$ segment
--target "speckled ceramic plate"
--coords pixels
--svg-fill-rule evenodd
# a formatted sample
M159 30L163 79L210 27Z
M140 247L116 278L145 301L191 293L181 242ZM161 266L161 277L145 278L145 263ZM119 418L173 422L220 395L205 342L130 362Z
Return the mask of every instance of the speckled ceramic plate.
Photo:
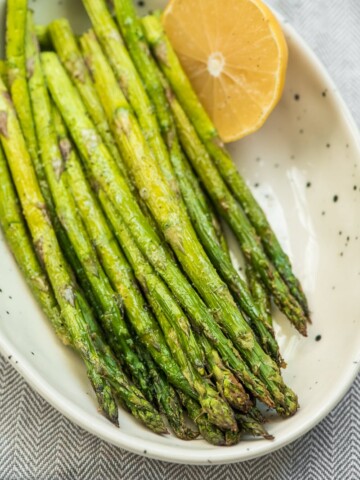
M290 51L290 61L287 82L283 99L264 127L256 134L230 146L235 161L267 213L305 288L313 313L308 339L300 338L280 315L276 314L280 342L284 356L289 365L284 374L286 380L299 396L301 407L297 415L286 421L273 420L268 429L275 437L275 441L245 440L232 448L215 448L200 440L186 443L171 436L159 437L145 429L124 412L120 412L120 429L115 428L100 415L82 364L74 354L59 343L28 290L0 234L0 350L32 386L59 411L88 431L118 446L142 455L173 462L196 464L216 464L241 461L269 453L300 437L320 421L345 394L359 369L360 349L360 149L358 132L334 85L316 58L290 26L284 24ZM69 17L78 31L82 31L88 23L80 1L68 0L58 1L34 0L33 4L38 22L46 22L55 17L65 15ZM149 1L141 10L163 6L163 1ZM3 14L5 1L1 0L0 5Z

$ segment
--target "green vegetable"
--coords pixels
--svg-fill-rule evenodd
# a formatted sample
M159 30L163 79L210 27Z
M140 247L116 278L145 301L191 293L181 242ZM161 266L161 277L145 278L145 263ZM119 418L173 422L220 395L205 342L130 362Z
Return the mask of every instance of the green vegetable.
M246 183L237 170L229 154L221 140L215 128L192 88L191 84L183 70L177 57L161 26L160 20L155 16L148 16L143 22L147 38L151 45L159 64L169 81L184 110L193 123L196 131L224 180L234 196L240 203L262 242L269 257L289 287L292 294L300 304L304 311L304 316L309 316L309 307L300 283L293 273L289 258L284 252L263 211L255 199Z
M31 235L34 246L38 256L46 270L62 315L72 346L81 354L84 361L91 365L99 375L106 376L112 387L123 400L136 418L140 419L150 428L159 433L164 433L165 429L161 418L153 407L145 399L141 393L130 383L113 357L104 347L100 349L98 345L102 340L98 333L91 333L91 326L94 321L87 303L75 283L61 251L54 231L47 212L45 204L17 118L16 114L3 81L0 78L0 140L8 161L20 201ZM97 338L95 343L94 334Z
M120 310L122 300L116 296L103 269L98 260L90 239L77 212L75 203L67 188L63 174L66 166L66 152L63 160L54 125L50 100L43 75L39 56L37 52L37 41L30 17L28 28L33 30L33 37L32 51L28 45L29 59L33 64L33 71L29 79L29 89L34 115L36 130L38 135L42 161L55 206L57 215L69 238L89 282L100 313L100 319L110 344L114 351L124 359L132 374L145 391L147 386L145 369L131 348L131 338Z
M258 373L271 392L275 401L287 408L283 392L285 388L278 367L263 351L257 343L252 331L238 309L226 286L220 279L201 246L186 214L165 181L157 164L153 159L130 107L121 91L111 70L99 48L92 41L91 46L97 53L91 57L91 70L97 89L122 155L132 173L138 189L157 222L167 241L171 246L181 264L209 307L216 312L217 320L227 332L256 375ZM148 249L144 245L143 250L155 268L170 286L174 278L157 256L151 260ZM143 234L132 234L143 242ZM178 295L179 285L177 281L174 293ZM207 278L207 282L203 282L203 278Z
M43 66L52 95L66 122L74 140L86 164L97 183L98 189L104 190L121 214L139 245L154 267L163 277L189 316L211 341L215 343L222 356L236 371L243 383L270 406L274 405L263 385L249 370L226 339L198 296L174 262L172 257L163 246L161 240L151 227L139 208L124 180L105 146L97 134L95 128L88 118L80 99L57 58L53 53L43 53L42 58ZM128 138L124 135L124 141ZM167 235L172 232L168 230Z

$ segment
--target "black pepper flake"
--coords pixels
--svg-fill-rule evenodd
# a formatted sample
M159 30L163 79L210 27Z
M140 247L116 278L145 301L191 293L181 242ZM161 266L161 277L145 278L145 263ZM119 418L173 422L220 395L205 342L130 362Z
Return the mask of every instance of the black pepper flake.
M294 100L297 101L301 100L300 99L300 95L299 94L295 94L294 96Z
M3 292L1 288L0 289L0 293L2 293Z
M324 211L322 211L322 216L325 216L326 212Z
M343 257L344 253L342 252L341 251L340 256Z
M325 90L322 92L322 96L325 98L327 95L327 90Z
M7 297L11 300L12 300L12 296Z
M318 342L322 339L322 336L320 335L318 335L315 337L315 341Z
M307 182L306 187L309 188L311 187L311 182Z
M139 7L144 7L145 6L145 2L141 0L139 0L137 3Z
M304 132L303 128L302 130L301 128L299 131L300 134L303 134Z
M356 191L357 190L357 186L355 185L354 184L353 190Z
M8 311L5 312L7 313L5 314L10 315L10 312Z
M341 231L339 231L339 235L341 236L343 232Z
M256 188L260 187L259 186L259 183L255 183L254 186Z
M338 195L334 195L333 200L334 203L338 202L339 198Z
M326 145L326 148L330 148L331 146L330 142L329 144L328 142Z
M147 450L144 450L143 453L146 454L147 454Z
M12 359L12 355L9 355L8 358L8 360L11 360Z

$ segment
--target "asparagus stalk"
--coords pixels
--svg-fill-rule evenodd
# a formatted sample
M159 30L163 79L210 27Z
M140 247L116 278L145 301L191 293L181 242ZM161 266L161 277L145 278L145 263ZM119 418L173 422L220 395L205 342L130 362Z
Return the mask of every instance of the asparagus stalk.
M96 256L94 249L77 212L75 202L67 189L63 174L65 167L65 162L62 157L53 123L50 101L42 71L39 56L37 52L37 42L36 37L33 33L33 48L27 47L30 55L28 59L33 65L33 71L29 81L29 90L33 107L35 124L38 135L42 161L55 205L57 214L65 230L84 269L85 273L93 291L94 296L101 312L100 318L111 346L115 352L123 357L131 373L145 391L147 387L146 374L144 367L131 348L131 338L119 307L119 300L112 289L108 279ZM28 29L34 33L31 15L28 21Z
M168 156L167 150L162 138L157 120L153 110L153 106L148 97L139 76L120 35L116 25L108 9L104 0L82 0L88 14L98 39L111 62L112 66L119 82L138 118L143 132L149 145L151 153L157 160L161 166L162 173L165 177L173 191L177 194L179 193L178 185L170 162Z
M78 208L92 241L96 248L101 261L113 285L124 300L124 306L131 323L136 323L138 318L144 317L144 322L149 323L148 319L151 315L140 293L136 287L136 283L131 269L118 246L94 195L90 189L75 152L71 151L67 160L67 181L70 186ZM141 270L139 274L140 280L145 279L148 273L151 283L146 282L143 286L156 297L159 304L168 314L172 324L181 340L181 348L185 350L189 358L200 374L204 374L204 356L202 351L195 339L188 322L184 314L173 299L165 284L153 274L152 268L149 264L148 269ZM62 135L60 142L69 144L67 137ZM135 264L136 268L140 269L141 265Z
M215 259L221 258L220 265L225 261L227 267L232 267L229 259L227 250L223 248L223 237L220 243L214 224L214 214L209 206L199 182L188 163L181 149L174 122L156 64L152 58L142 31L141 24L137 17L133 3L126 0L114 1L117 20L133 61L141 77L149 97L154 105L159 124L169 153L169 157L178 182L185 204L194 227L207 252ZM242 283L240 287L247 289ZM221 230L219 223L216 227Z
M2 148L0 146L0 176L1 180L0 191L0 223L12 252L30 288L45 314L50 321L58 337L65 345L69 345L71 342L50 284L40 265L32 246L29 236L19 205L16 193L6 163ZM111 422L117 425L118 419L117 407L109 384L97 373L89 362L85 362L87 367L87 373L96 394L100 408Z
M232 372L225 366L220 356L207 339L203 336L199 336L199 343L203 346L207 361L209 370L214 377L216 381L218 389L231 406L244 412L246 412L251 408L252 404L248 394Z
M140 419L150 428L157 432L163 433L165 429L161 419L156 411L145 399L141 393L128 380L115 360L109 352L105 357L103 353L104 349L100 353L90 333L90 321L94 321L90 310L70 273L58 243L46 209L45 204L17 118L7 90L0 78L0 113L1 117L0 140L6 155L23 210L37 254L45 267L69 335L72 344L77 351L81 353L83 360L90 363L100 376L106 376L112 387L123 399L134 416ZM101 341L101 336L97 335L97 342Z
M264 385L254 376L243 362L223 333L195 291L190 285L169 254L167 249L163 247L161 240L147 222L131 194L125 180L121 176L113 159L97 134L95 128L88 118L83 105L56 56L50 52L42 54L43 66L52 95L66 122L76 144L99 187L106 192L111 200L121 211L122 215L126 216L127 224L133 236L138 239L144 254L151 255L151 262L156 270L162 270L162 275L198 329L203 330L206 336L214 343L224 359L234 368L248 389L270 406L275 406Z
M269 261L253 228L243 211L226 186L191 124L177 100L173 96L171 103L182 144L188 156L211 196L238 239L245 257L261 277L262 282L266 285L268 292L272 294L276 303L294 325L300 333L306 336L306 328L307 320L298 302L291 294L287 286Z
M124 158L132 172L139 191L142 193L147 204L183 267L209 307L215 311L217 318L234 343L240 350L249 364L268 386L275 400L284 405L286 404L282 391L286 389L277 366L263 351L257 343L252 331L238 309L226 286L219 277L200 244L189 220L186 214L163 179L157 163L153 161L138 125L126 100L118 86L114 76L100 49L90 36L86 36L82 46L89 46L88 55L94 53L91 58L92 72L102 103L114 129L115 138ZM169 269L159 270L160 265L155 266L169 284ZM203 282L200 276L205 276L209 282ZM292 402L293 408L297 402Z
M32 160L36 165L37 159L37 144L35 132L32 120L31 108L26 79L25 42L26 34L27 10L27 0L9 0L7 3L6 26L6 59L8 78L12 99L14 103L22 129Z
M252 266L247 263L246 266L246 274L250 290L254 299L261 313L260 320L264 323L261 325L257 324L253 326L254 329L257 333L263 347L277 362L280 366L284 368L286 367L286 363L281 356L279 347L275 339L275 333L273 327L273 321L271 313L271 306L270 299L265 289L259 280ZM267 333L264 332L266 328Z
M139 356L146 365L153 386L154 394L160 410L166 417L171 428L177 437L186 440L192 440L198 437L198 432L188 427L179 398L175 390L168 382L165 376L161 372L146 349L145 349L135 340L137 351Z
M99 409L105 416L110 422L119 427L118 415L119 415L117 404L113 390L111 386L104 377L94 370L90 362L87 359L86 363L88 374L88 376L96 396L99 405Z
M120 155L110 130L105 113L101 104L84 60L78 47L77 41L69 23L66 19L59 19L54 21L50 24L48 29L55 49L58 53L59 57L77 89L87 110L101 137L115 159L122 174L126 179L130 188L136 196L138 202L141 208L152 224L153 228L157 228L155 223L145 203L138 194L133 184L133 179L130 177L125 164Z
M123 175L127 178L127 170L117 148L109 127L105 113L96 92L86 65L78 46L75 36L67 19L62 18L54 21L48 27L49 34L54 48L67 71L78 90L90 116L97 128L104 142L108 147L111 154L115 159Z
M173 320L173 312L176 308L170 294L166 291L165 284L162 288L166 297L166 302L163 301L162 295L158 293L161 282L140 251L121 217L103 193L99 191L99 197L108 218L129 262L134 270L136 276L161 326L172 354L180 366L185 377L197 393L199 402L211 421L213 423L223 429L234 429L233 415L226 403L222 401L215 389L195 369L189 360L187 348L184 352L182 337L184 332L178 329ZM186 325L186 330L190 333L190 328ZM183 324L185 319L181 312Z
M48 207L51 203L51 198L43 167L40 161L38 153L38 146L34 124L32 117L32 111L27 81L27 71L32 69L32 65L26 61L26 46L30 43L25 40L28 32L26 27L27 23L27 0L9 0L7 3L6 26L6 60L7 82L13 103L17 113L20 124L39 182L42 194Z
M63 130L58 126L59 141L63 145L68 145L65 149L68 153L67 158L66 181L70 187L78 208L92 241L96 247L100 259L114 287L124 300L124 305L128 318L142 340L148 346L152 344L154 352L161 350L159 346L165 344L162 335L147 305L138 289L131 269L117 243L95 198L88 185L83 173L77 156ZM189 393L189 385L178 371L177 367L171 358L166 359L166 347L162 353L154 353L156 359L169 377L175 384ZM194 348L193 356L196 360L198 366L203 369L203 362L197 345L191 342L191 333L187 329L183 334L189 334L191 344ZM194 394L190 388L190 394ZM198 357L194 355L199 352Z
M268 316L270 312L264 312L260 305L258 305L256 300L243 280L233 266L229 255L225 249L219 250L218 245L209 241L206 232L206 226L200 222L195 223L200 238L212 262L227 285L232 293L235 299L246 314L254 330L258 336L261 345L265 352L273 358L277 362L279 366L285 366L279 351L279 347L275 338L273 331L266 329L265 324L269 320L262 315ZM165 78L159 73L165 89L169 89L169 86ZM171 100L171 91L168 96ZM170 100L171 103L176 101Z
M222 446L226 445L225 434L217 427L210 422L206 414L202 411L201 407L197 402L180 391L178 394L184 407L185 407L190 418L196 423L203 438L209 443L216 446Z
M65 345L69 345L70 341L67 332L51 287L36 256L22 215L17 197L10 174L6 162L2 148L0 146L0 223L7 241L14 256L32 292L46 315L49 319L57 335Z
M175 129L169 130L171 118L161 117L158 123L153 111L153 106L147 95L137 71L132 62L128 52L122 41L115 23L103 0L83 0L84 4L94 28L96 35L111 63L113 69L124 93L138 118L140 126L149 146L172 190L179 194L179 188L191 216L195 215L193 220L195 225L203 226L211 240L217 245L218 241L214 224L217 220L208 204L196 177L192 172L178 147ZM171 152L175 149L174 164L170 162L169 155L161 135L161 130L165 132L165 138ZM221 240L221 244L226 250L226 245L222 236L220 225L218 224Z
M283 250L263 211L252 194L244 179L240 175L209 117L193 90L189 80L184 72L176 55L164 33L159 19L155 16L148 16L143 22L147 38L152 47L159 64L169 81L176 95L189 118L191 118L196 131L227 185L234 196L240 203L254 228L261 239L264 247L271 260L289 287L292 294L300 304L304 311L305 316L309 316L309 309L306 297L299 281L294 275L289 258Z
M237 419L241 430L244 432L256 437L262 437L268 440L272 440L275 438L267 432L263 425L250 416L241 414L236 414Z

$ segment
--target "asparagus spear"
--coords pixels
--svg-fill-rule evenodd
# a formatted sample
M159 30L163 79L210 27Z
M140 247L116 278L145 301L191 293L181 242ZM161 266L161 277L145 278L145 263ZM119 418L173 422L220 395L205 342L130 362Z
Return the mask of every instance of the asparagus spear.
M67 19L62 18L54 21L49 25L48 29L51 40L55 50L59 56L60 59L78 90L91 118L96 126L101 137L115 159L123 175L127 178L127 170L117 148L109 127L105 113L97 95L84 60L78 47L76 38Z
M244 412L247 412L252 406L249 396L242 385L238 381L235 376L224 364L218 353L212 346L206 337L199 335L199 343L203 346L208 364L209 370L215 379L219 390L231 406Z
M224 238L220 232L221 242L213 222L217 223L217 230L222 228L217 222L214 213L209 206L203 191L199 183L181 149L177 135L175 126L162 84L156 64L152 58L142 31L140 22L137 18L132 2L120 0L115 2L116 17L133 61L142 79L149 97L154 105L160 127L169 153L169 157L178 182L185 204L194 227L207 252L216 262L216 266L225 264L232 274L231 278L234 284L240 283L236 290L240 289L245 297L247 292L246 287L233 270L226 247L223 243Z
M71 149L71 145L63 129L58 125L59 140L62 145L68 145L65 149L67 153L67 168L64 175L75 199L82 218L85 223L92 241L96 246L99 257L116 291L122 296L126 313L136 331L141 333L142 340L149 343L148 336L152 335L154 339L152 344L163 343L162 336L138 288L130 267L117 244L102 212L95 198L88 185L75 152ZM175 384L189 393L189 386L181 376L177 376L177 369L172 364L172 360L168 361L162 356L155 354L156 359ZM182 333L187 336L189 344L193 347L192 357L199 368L203 370L203 360L198 346L192 339L192 333L185 325L185 329ZM184 319L178 317L179 325L178 329L184 328ZM162 363L167 361L167 364Z
M88 14L96 34L104 50L111 61L114 71L119 82L138 118L143 132L149 145L150 150L161 166L162 173L165 177L173 191L178 195L179 189L168 155L165 144L162 139L157 120L153 110L153 106L146 93L139 76L131 60L128 52L123 42L116 25L108 9L104 0L82 0Z
M153 228L157 228L155 223L145 203L138 194L133 184L133 179L130 177L125 164L120 155L110 130L105 113L101 104L84 60L78 47L76 38L71 29L69 22L65 19L59 19L52 22L49 26L49 34L55 49L68 73L76 87L92 120L96 126L101 137L115 159L122 174L126 179L130 188L136 196L139 205L150 221Z
M6 26L6 60L9 86L11 94L19 119L26 142L33 162L36 163L37 155L37 144L35 132L33 124L31 120L31 108L26 78L25 41L26 33L27 11L27 0L9 0L7 3Z
M263 211L252 194L246 183L237 170L229 154L221 140L215 128L192 88L191 84L183 70L177 57L161 26L160 20L155 16L148 16L143 22L147 38L152 47L159 64L169 81L186 114L191 118L196 131L227 185L235 197L240 203L260 238L269 257L289 287L290 291L303 308L305 315L309 317L309 309L306 297L298 280L293 273L289 258L283 250Z
M229 254L224 249L219 251L218 244L209 241L206 231L206 226L200 222L194 223L197 229L200 238L212 262L227 285L240 306L247 315L254 330L258 336L260 343L265 352L271 356L280 366L284 365L274 333L265 327L269 313L263 310L261 304L258 305L257 300L252 294L243 280L233 266ZM165 88L169 89L167 81L159 72L162 81ZM171 99L171 91L168 96ZM170 100L171 103L176 100Z
M138 318L144 317L143 321L151 325L149 318L151 315L138 289L131 269L117 244L98 203L87 182L76 154L70 148L65 149L68 151L66 176L81 215L93 243L96 247L99 257L114 287L124 300L124 306L131 323L136 323ZM165 284L153 274L151 266L149 264L151 285L147 284L147 288L153 297L156 297L159 304L168 314L172 324L181 340L181 348L185 350L189 358L200 374L204 374L204 359L203 353L196 341L186 318L184 314L173 299ZM60 132L60 143L71 145L64 132ZM139 275L141 279L145 278L147 273L145 268ZM141 269L140 265L135 264L136 268Z
M173 319L173 312L176 308L170 294L157 276L140 251L121 217L103 193L99 191L99 197L108 218L144 292L156 316L163 331L170 349L185 376L198 395L198 400L211 422L224 429L233 429L234 426L232 412L219 396L213 387L195 369L189 360L188 349L183 350L184 343L182 339L184 331L178 329ZM160 287L166 297L166 302L158 291ZM182 324L186 320L180 310ZM186 330L190 333L190 329L186 324Z
M260 276L269 293L272 294L276 303L298 330L302 334L306 336L306 328L307 320L298 302L291 294L287 286L269 261L253 228L243 211L226 186L203 145L200 141L194 129L177 100L172 98L171 103L182 144L188 156L222 214L233 230L240 244L246 260L250 263Z
M138 381L142 389L147 390L146 371L131 347L131 337L128 331L119 307L119 300L112 289L107 277L97 258L90 240L85 231L80 218L77 213L74 201L67 189L63 175L65 164L58 144L57 137L54 127L50 101L42 71L39 56L37 52L37 42L36 37L33 33L32 49L28 47L29 56L28 60L33 63L33 71L29 81L29 90L33 107L35 124L38 135L42 161L55 205L57 214L67 234L84 269L101 313L100 318L111 346L115 352L121 356L125 361L134 378ZM28 19L28 27L30 31L34 32L31 15Z
M96 396L99 405L99 409L105 416L110 422L119 427L118 415L119 415L117 404L113 390L111 386L104 377L94 370L90 362L87 359L86 363L88 374L88 376Z
M257 305L262 314L259 318L263 323L264 325L254 324L254 328L257 333L263 347L277 362L280 366L284 368L286 367L286 363L281 356L279 347L276 341L270 341L276 339L273 327L273 321L271 313L271 308L270 299L265 289L259 280L252 266L248 262L246 265L246 274L250 290ZM267 331L266 335L264 329L268 330Z
M192 440L198 437L198 432L188 427L179 398L175 390L168 382L166 378L155 364L147 350L140 345L136 338L135 341L136 348L139 356L146 365L153 388L156 399L160 410L166 417L170 426L177 437L186 440Z
M186 214L163 179L157 163L153 161L141 132L126 100L118 86L114 76L99 47L91 36L84 37L83 46L90 47L86 54L91 55L92 71L96 86L106 112L113 126L116 140L124 158L132 172L139 191L143 194L146 202L183 267L198 289L208 306L215 311L219 321L226 330L235 344L240 350L255 373L259 375L268 386L273 396L281 404L286 404L282 391L286 389L277 366L262 350L257 343L252 331L238 309L225 284L221 281L198 240L190 222ZM199 275L199 269L209 282L203 283ZM164 269L162 274L168 278L168 269ZM297 403L291 401L293 407ZM155 265L158 270L160 265Z
M267 432L263 425L251 417L247 415L239 414L235 414L242 431L256 437L262 437L268 440L272 440L275 438Z
M210 422L206 414L205 415L200 406L196 401L189 397L184 394L183 392L179 391L178 394L180 398L182 403L186 409L189 416L197 425L202 436L207 442L213 445L220 446L226 445L225 434L217 427Z
M65 345L69 345L71 342L50 284L40 265L32 246L28 231L21 213L17 197L6 163L2 148L0 146L0 176L1 180L0 191L0 223L8 243L21 270L30 288L53 327L57 336ZM118 421L117 407L109 385L93 368L89 362L85 362L87 367L87 374L93 386L101 409L110 421L117 425Z
M57 335L65 345L69 345L70 341L54 295L46 277L33 249L29 235L20 208L17 197L10 174L6 162L2 148L0 146L0 223L7 241L14 256L32 292L46 315L49 319Z
M40 161L38 153L38 146L34 124L32 118L32 111L27 82L27 70L31 69L32 65L27 63L26 58L26 45L30 42L26 42L27 28L27 0L9 0L7 3L6 26L6 56L7 78L9 89L19 120L20 124L39 182L42 194L46 201L47 206L52 202L43 167Z
M100 188L107 192L111 200L120 210L132 234L136 239L143 252L168 284L193 319L197 319L209 338L216 343L219 341L217 348L222 348L222 356L233 357L233 351L229 345L221 335L214 321L195 292L174 262L167 249L163 248L160 238L151 228L133 198L126 183L122 177L108 151L97 134L95 128L86 115L83 105L56 56L51 53L43 53L42 58L48 85L80 151ZM201 280L207 272L201 267L194 268L203 253L196 239L190 230L195 249L188 250L189 259L185 254L184 242L179 241L179 231L183 230L181 225L173 226L168 223L163 226L166 235L181 260L187 260L184 266L188 273L196 273L196 282L198 289L206 292L207 298L211 298L217 304L213 310L221 319L219 313L225 308L228 320L235 324L235 328L228 329L233 339L241 348L251 366L271 388L278 407L285 406L282 391L287 392L285 402L289 402L284 413L294 413L297 407L297 402L291 391L286 390L276 365L264 353L256 342L250 329L240 316L239 312L231 297L223 286L216 287L212 280L219 281L214 275L211 265L207 265L213 278L209 277L210 293L206 285L201 285ZM245 366L240 362L236 362L240 373L245 381L251 383L255 394L260 394L265 401L269 402L266 394L259 383L255 386L253 377L249 376ZM136 131L129 131L127 125L123 138L126 145L128 135L138 135ZM169 208L177 208L171 198L167 194L165 199L170 200ZM125 119L129 120L128 111L123 111ZM148 166L145 165L144 175L148 177ZM149 181L154 182L153 168ZM139 146L143 148L141 135ZM143 192L147 197L148 187ZM160 195L161 204L165 198ZM164 206L168 212L167 201ZM160 182L161 190L164 186ZM189 238L183 239L188 242Z
M83 360L89 362L100 376L105 375L112 387L123 399L134 416L140 419L150 428L157 432L163 433L165 429L161 419L155 409L146 401L141 393L128 380L110 353L104 354L105 348L100 352L93 339L93 335L89 332L90 328L90 320L94 321L90 310L70 273L58 243L46 209L45 204L17 118L7 90L0 78L0 114L1 118L0 137L1 143L6 155L12 175L37 254L45 267L69 335L72 344L77 351L81 353ZM101 341L101 336L97 335L97 343Z
M196 216L193 220L195 225L202 225L203 229L218 248L218 240L214 226L216 219L205 197L196 177L188 166L179 149L179 145L176 141L176 133L174 129L169 130L168 122L172 122L171 117L160 117L158 123L154 114L152 105L145 91L139 75L130 58L128 52L123 44L117 28L103 0L84 0L84 4L93 25L96 34L104 50L109 58L114 71L123 91L137 116L143 133L149 145L151 151L158 162L162 171L174 192L179 193L179 187L190 214ZM170 152L175 148L174 165L170 161L169 155L160 132L164 131L166 143L170 146ZM225 247L222 238L222 245Z

